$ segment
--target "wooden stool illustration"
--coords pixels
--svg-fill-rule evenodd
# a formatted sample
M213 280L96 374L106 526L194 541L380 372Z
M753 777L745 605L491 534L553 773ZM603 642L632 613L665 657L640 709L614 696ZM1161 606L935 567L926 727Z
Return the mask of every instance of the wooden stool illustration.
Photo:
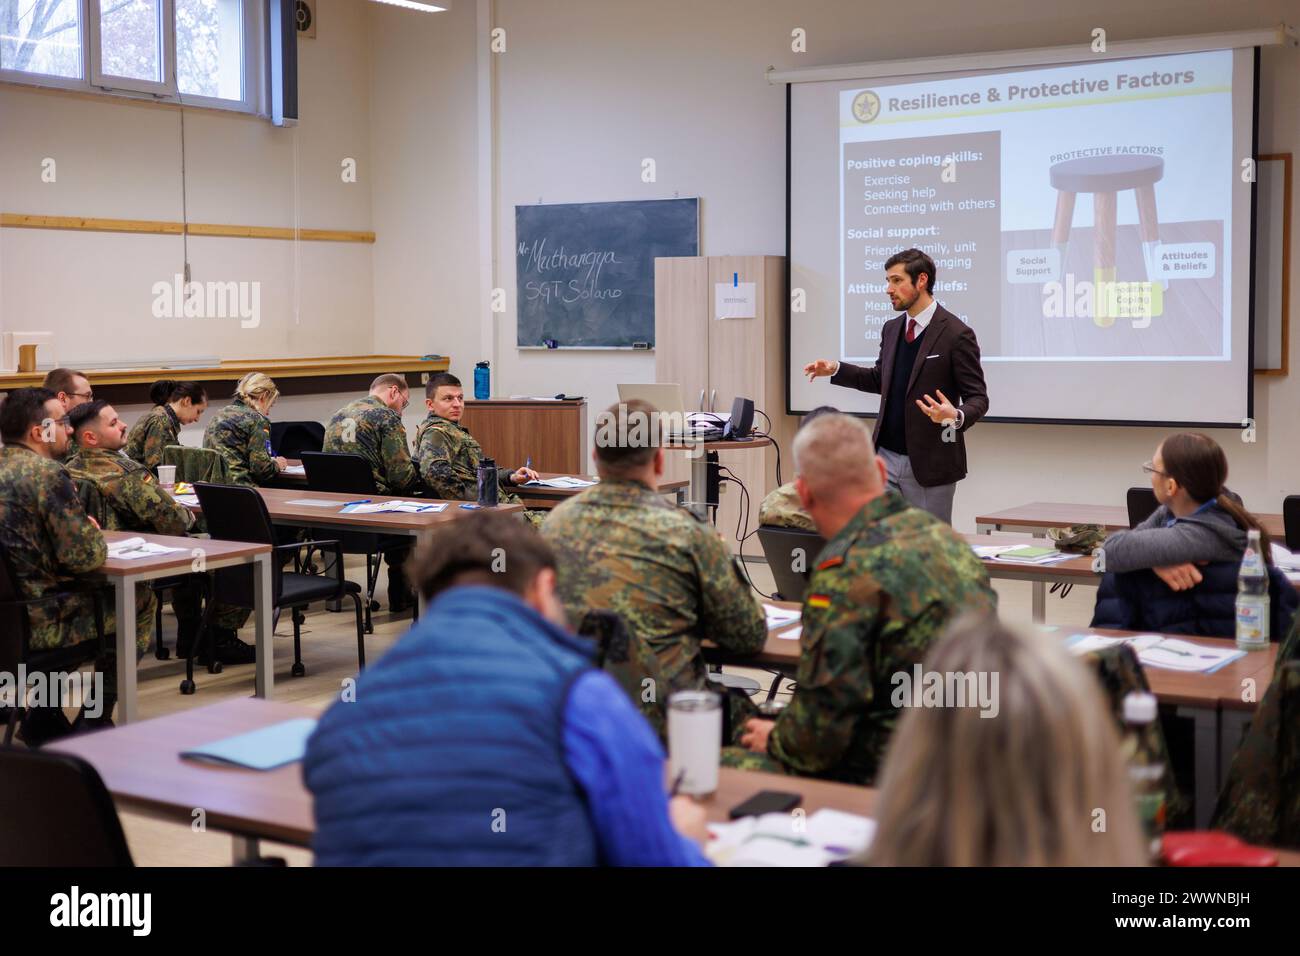
M1080 192L1092 194L1094 207L1094 322L1100 327L1114 324L1114 316L1110 316L1103 284L1114 282L1116 277L1117 192L1130 189L1135 191L1146 276L1149 282L1157 272L1155 256L1159 233L1154 186L1163 176L1163 158L1156 156L1134 155L1109 155L1074 159L1055 164L1050 169L1050 182L1058 192L1052 241L1059 254L1060 268L1063 273L1076 196Z

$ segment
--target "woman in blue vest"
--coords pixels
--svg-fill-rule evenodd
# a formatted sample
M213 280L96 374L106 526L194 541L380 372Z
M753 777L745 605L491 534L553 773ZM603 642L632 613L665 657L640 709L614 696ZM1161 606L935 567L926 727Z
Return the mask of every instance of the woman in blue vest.
M313 847L318 865L660 865L707 865L698 845L706 838L703 809L686 797L668 798L663 789L664 754L655 735L614 680L591 666L591 643L568 632L555 588L555 558L545 540L514 515L480 512L447 523L407 566L411 582L431 603L416 625L356 682L355 700L337 702L326 712L308 743L303 776L314 797L316 829Z
M1101 548L1103 577L1091 626L1217 636L1234 635L1238 566L1243 558L1249 529L1259 530L1262 553L1271 573L1271 633L1276 641L1288 630L1298 602L1295 592L1283 574L1272 567L1269 536L1259 520L1242 506L1240 499L1225 487L1229 467L1223 449L1212 439L1200 433L1179 433L1166 438L1157 448L1151 461L1144 465L1159 507L1134 529L1117 531L1107 537Z

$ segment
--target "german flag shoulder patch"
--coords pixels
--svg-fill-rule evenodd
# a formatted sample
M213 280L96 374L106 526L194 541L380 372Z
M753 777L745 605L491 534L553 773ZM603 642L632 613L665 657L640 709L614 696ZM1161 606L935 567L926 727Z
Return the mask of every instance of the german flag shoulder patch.
M810 594L805 598L806 603L809 607L825 609L829 607L831 603L830 596L823 594Z
M845 559L843 555L837 555L829 558L817 565L817 570L824 570L843 564Z

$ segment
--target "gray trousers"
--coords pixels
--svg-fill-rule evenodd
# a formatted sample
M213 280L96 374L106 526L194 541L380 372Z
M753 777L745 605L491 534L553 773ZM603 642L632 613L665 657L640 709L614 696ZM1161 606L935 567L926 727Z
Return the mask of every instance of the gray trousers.
M956 483L926 487L919 484L913 474L909 457L881 447L877 452L886 463L889 489L900 493L911 505L926 511L946 523L951 524L952 508Z

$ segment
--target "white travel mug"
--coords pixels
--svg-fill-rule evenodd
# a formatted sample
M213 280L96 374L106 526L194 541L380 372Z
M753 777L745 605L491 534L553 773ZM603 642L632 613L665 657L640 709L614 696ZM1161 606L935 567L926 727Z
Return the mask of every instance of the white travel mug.
M157 470L159 483L162 488L170 492L174 489L175 483L176 465L159 465Z
M669 780L677 785L677 793L699 796L714 793L718 785L721 743L723 697L708 691L680 691L669 696L667 723L669 750Z

